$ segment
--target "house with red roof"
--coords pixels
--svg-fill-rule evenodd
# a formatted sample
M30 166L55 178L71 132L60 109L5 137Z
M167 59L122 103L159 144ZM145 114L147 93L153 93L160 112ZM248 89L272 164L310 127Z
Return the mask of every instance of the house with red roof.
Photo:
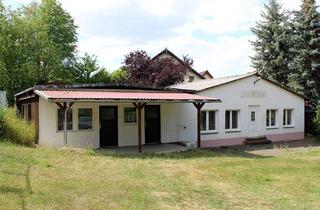
M261 144L280 141L290 141L304 138L304 97L273 81L262 77L255 72L219 78L215 78L207 71L200 73L191 68L186 74L184 82L165 88L150 87L138 85L119 84L61 85L57 84L34 86L15 95L18 108L26 119L34 121L37 126L38 144L50 147L64 147L62 146L99 148L108 147L137 146L140 152L145 144L192 143L200 148L204 148L248 144ZM167 49L156 55L154 59L164 56L171 56L179 61L178 57Z

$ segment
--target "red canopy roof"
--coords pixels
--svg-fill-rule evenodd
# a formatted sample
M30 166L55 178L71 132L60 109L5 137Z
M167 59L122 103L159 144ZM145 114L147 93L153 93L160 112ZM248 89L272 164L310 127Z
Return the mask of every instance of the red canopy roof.
M120 100L128 100L133 101L131 100L142 101L173 101L198 102L196 101L211 102L220 101L220 99L197 95L187 93L175 92L166 92L144 91L126 91L104 90L36 90L35 93L47 100L62 101L73 101L77 100L82 101L103 100L107 101Z

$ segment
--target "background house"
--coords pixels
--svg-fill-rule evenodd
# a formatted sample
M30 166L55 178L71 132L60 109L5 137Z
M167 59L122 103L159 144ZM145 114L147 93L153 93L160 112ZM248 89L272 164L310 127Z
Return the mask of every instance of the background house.
M200 73L191 67L190 67L186 73L186 74L184 77L184 82L186 83L195 81L202 80L210 78L213 78L211 74L207 71L203 72ZM182 60L177 56L169 50L166 48L158 54L151 59L153 59L170 58L178 62L182 62Z

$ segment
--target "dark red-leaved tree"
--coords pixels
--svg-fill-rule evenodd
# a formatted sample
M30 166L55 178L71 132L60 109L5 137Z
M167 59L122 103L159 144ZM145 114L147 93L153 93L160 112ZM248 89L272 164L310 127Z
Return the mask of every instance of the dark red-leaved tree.
M161 86L163 87L175 84L175 83L182 82L187 71L193 65L193 60L187 57L188 56L183 56L183 60L179 60L169 57L153 59L144 51L139 50L130 53L125 56L124 64L127 72L128 78L129 83L137 84L141 84L151 86Z

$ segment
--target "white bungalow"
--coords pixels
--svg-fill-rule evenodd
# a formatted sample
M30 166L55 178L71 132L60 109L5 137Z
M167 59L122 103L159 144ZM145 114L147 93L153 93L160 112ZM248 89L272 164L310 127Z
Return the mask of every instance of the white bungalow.
M304 97L270 80L263 78L255 72L242 75L220 78L212 78L211 74L204 76L191 70L187 74L185 82L163 89L157 89L148 87L117 85L36 86L15 95L17 104L26 119L36 122L38 129L38 144L53 147L67 146L96 148L110 146L125 146L138 145L140 150L142 145L147 144L184 142L197 142L198 147L212 147L296 140L304 138ZM162 51L158 56L164 56Z

